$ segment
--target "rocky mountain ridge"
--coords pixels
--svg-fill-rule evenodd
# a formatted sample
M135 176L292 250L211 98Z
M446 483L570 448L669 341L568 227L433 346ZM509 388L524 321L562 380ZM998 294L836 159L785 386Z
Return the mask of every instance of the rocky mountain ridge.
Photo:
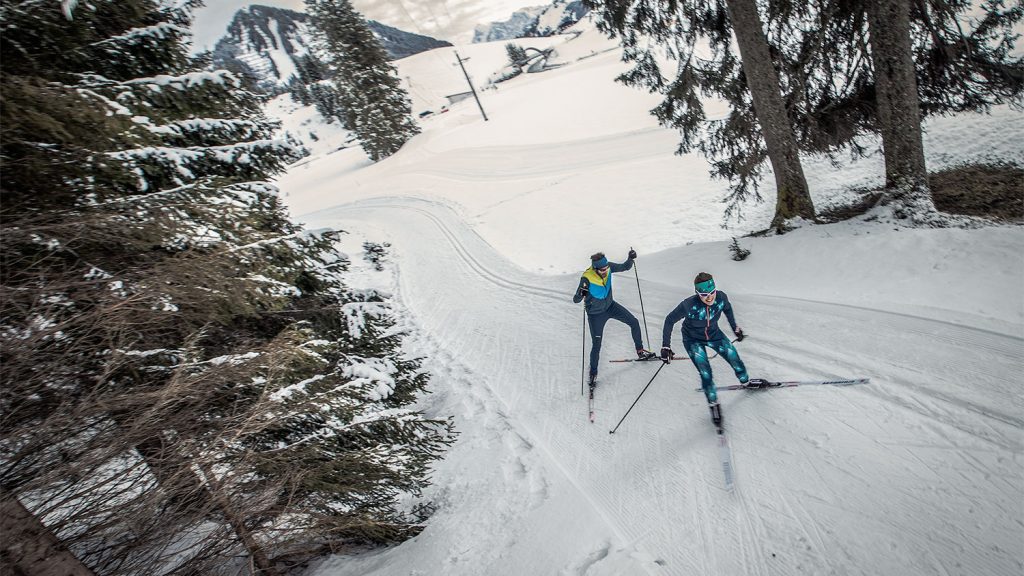
M214 65L253 78L260 87L271 90L284 86L296 71L296 59L310 52L312 37L307 14L287 9L258 5L253 5L237 11L227 30L227 34L217 42L212 54ZM392 59L399 59L427 50L452 45L448 42L408 32L368 19L369 26Z
M486 42L526 37L550 36L559 33L577 22L590 12L581 0L555 0L551 5L524 8L513 13L508 20L477 25L474 31L473 43Z

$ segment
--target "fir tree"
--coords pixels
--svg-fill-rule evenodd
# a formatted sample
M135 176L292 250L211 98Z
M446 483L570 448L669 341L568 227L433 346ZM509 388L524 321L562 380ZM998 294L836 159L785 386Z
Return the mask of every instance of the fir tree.
M289 222L272 186L263 181L302 154L293 144L271 138L275 126L260 113L258 101L231 72L197 72L185 46L190 3L172 9L152 0L96 0L84 5L5 0L0 5L3 97L0 188L4 237L0 257L0 507L13 513L25 510L19 530L4 535L2 568L25 569L24 540L45 533L54 558L68 551L83 569L106 574L195 573L220 567L230 558L247 555L263 573L274 573L279 558L298 559L354 541L390 541L416 532L418 522L395 504L398 492L417 492L426 480L426 468L449 440L450 423L425 419L407 407L427 383L415 363L398 357L396 337L381 338L389 323L386 303L349 292L341 280L348 264L334 249L332 233L310 233Z
M867 149L859 137L880 134L886 162L886 201L894 205L897 213L927 219L934 210L927 185L927 176L922 152L920 120L932 116L968 111L984 111L999 103L1019 101L1024 90L1024 58L1014 57L1015 27L1024 17L1024 5L993 0L980 4L981 17L966 17L976 4L962 0L930 0L922 2L842 2L823 0L802 6L780 3L771 33L782 50L780 57L791 80L791 98L796 104L792 118L805 151L830 153L847 148L860 155Z
M777 200L772 226L781 229L784 221L792 217L814 218L814 211L800 162L796 137L788 119L792 106L785 96L785 78L778 77L776 50L765 37L757 4L751 0L707 1L631 0L627 2L589 0L585 3L596 12L599 30L621 38L625 59L635 66L617 78L619 82L665 95L662 103L651 111L662 125L678 129L682 138L676 154L698 150L711 160L713 175L730 181L726 216L739 215L743 201L760 200L759 181L768 160L776 176ZM718 96L730 106L728 118L708 121L701 96ZM674 73L664 74L658 62L663 54L678 63ZM697 45L705 41L711 50L709 55L698 54ZM740 53L733 44L734 33Z
M779 75L772 57L771 49L763 33L763 25L756 0L726 0L729 16L740 53L743 72L768 157L774 172L776 184L776 209L771 225L778 230L782 230L787 220L797 217L813 220L815 212L799 157L799 147L790 122L787 107L782 95Z
M296 58L296 64L297 74L289 80L289 90L294 100L304 105L314 105L321 116L329 123L337 120L347 129L352 130L349 117L342 105L340 95L333 82L329 79L330 73L326 66L313 54L306 54Z
M898 81L889 94L915 82L919 117L967 111L982 111L1001 103L1019 101L1024 87L1024 58L1014 57L1015 27L1024 17L1024 4L991 0L981 3L981 18L966 18L974 4L966 0L931 0L909 3L909 60L905 40L901 48L893 44L894 35L871 34L869 10L882 10L883 3L818 0L811 2L762 2L764 28L791 127L803 152L832 155L843 149L859 155L868 151L860 136L880 134L889 141L886 174L889 199L897 205L897 212L931 211L919 147L920 129L911 110L895 121L878 96L886 92L875 74L892 66L874 59L886 54L914 64L914 80ZM713 173L733 182L727 216L738 209L738 202L751 197L758 199L757 182L767 157L747 88L745 64L728 50L731 39L726 2L663 2L659 0L633 0L624 3L593 0L600 29L622 38L626 59L635 65L618 80L666 95L662 104L651 112L665 125L678 128L683 136L677 153L698 149L712 159ZM707 122L700 97L715 94L729 103L732 111L726 120ZM664 74L658 63L661 54L679 62L675 74ZM706 37L711 48L710 59L694 52L696 39ZM874 25L891 26L897 19L877 17Z
M287 88L292 101L302 105L303 106L308 106L312 104L312 99L306 84L302 82L300 78L296 76L292 76L287 83Z
M320 115L325 119L328 124L336 120L340 122L342 126L348 130L354 130L354 122L351 116L342 105L342 98L333 82L326 80L322 80L307 86L310 100Z
M878 0L867 4L870 49L875 81L875 106L885 159L887 188L899 190L903 204L916 213L934 213L935 209L928 187L917 85L911 42L910 0Z
M525 49L514 43L510 42L505 44L505 47L509 65L520 67L525 63L528 57Z
M361 16L352 7L348 0L307 0L307 9L322 55L332 68L341 104L347 115L345 126L356 133L364 150L372 160L376 161L396 153L406 141L420 131L411 118L411 104L394 69L388 62L387 54Z

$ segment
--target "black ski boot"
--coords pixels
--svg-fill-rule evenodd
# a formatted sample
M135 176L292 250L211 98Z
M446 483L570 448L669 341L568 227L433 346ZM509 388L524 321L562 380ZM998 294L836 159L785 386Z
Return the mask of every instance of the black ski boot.
M721 427L723 420L720 404L717 402L709 404L709 408L713 424L717 427Z
M652 352L642 349L637 350L638 361L645 361L654 359L658 358L658 355Z
M758 389L770 387L771 383L763 379L755 378L750 380L745 383L748 389Z

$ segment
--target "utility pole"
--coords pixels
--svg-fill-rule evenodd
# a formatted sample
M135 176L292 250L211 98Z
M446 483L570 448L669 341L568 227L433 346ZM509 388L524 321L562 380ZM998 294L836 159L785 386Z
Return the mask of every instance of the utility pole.
M476 92L468 75L463 65L463 59L460 58L456 50L455 54L459 64L463 72L475 100L485 121L488 121L488 119Z

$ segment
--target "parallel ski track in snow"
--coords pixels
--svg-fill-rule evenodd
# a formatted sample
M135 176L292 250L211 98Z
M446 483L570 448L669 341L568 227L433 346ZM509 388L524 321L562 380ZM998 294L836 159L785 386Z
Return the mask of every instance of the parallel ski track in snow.
M1013 390L1017 385L992 368L992 362L977 358L977 353L1008 359L1019 357L1024 347L1024 338L983 329L978 329L940 320L927 319L912 315L886 311L879 311L863 307L793 298L759 295L748 299L762 304L779 308L780 315L790 308L787 302L795 302L805 309L810 306L834 316L841 316L896 331L918 335L936 343L940 342L976 355L959 354L947 364L929 367L936 375L933 379L941 381L947 379L943 374L954 373L954 368L969 372L974 381L1005 382L1007 396L1012 402L1015 397ZM958 407L965 408L987 419L994 419L1019 430L1024 429L1024 418L1017 416L1024 407L1019 401L1012 406L984 405L967 396L957 396L944 391L937 386L923 385L894 371L869 391L860 391L869 394L881 393L911 409L924 413L918 407L906 402L904 396L887 389L888 385L895 385L915 395L930 397ZM767 340L754 340L759 345L786 351L790 358L795 355L810 359L828 360L845 365L848 370L857 370L858 359L842 351L821 351L821 347ZM1021 444L1003 440L1001 446L1020 450ZM941 422L958 427L958 423L945 421L934 413L925 413ZM894 364L895 369L906 368L906 365ZM1016 408L1015 414L1005 409L1011 407ZM912 358L906 358L908 365Z
M933 411L923 410L920 405L906 401L906 395L886 390L886 387L893 384L916 395L930 397L946 403L967 409L983 417L993 419L1018 429L1024 429L1024 420L999 409L978 404L968 399L959 398L931 387L921 386L910 379L888 376L883 383L876 382L876 387L869 390L858 390L859 387L850 387L857 393L876 396L880 394L904 408L935 419L942 424L951 426L1008 449L1021 449L1021 444L1014 442L997 440L981 434L974 430L960 426L957 422L944 421ZM835 356L812 352L790 345L768 342L759 344L763 347L768 347L785 353L769 353L779 361L790 360L796 357L807 359L813 358L836 362ZM842 363L849 366L849 370L857 370L857 365L853 362L847 361ZM833 374L829 377L839 377L839 374Z
M326 212L371 210L386 209L411 211L424 217L433 224L448 241L459 258L483 279L497 286L559 301L565 301L565 293L539 286L510 280L498 273L491 270L472 255L459 238L443 220L426 209L399 203L381 203L374 201L368 201L366 207L361 203L330 209ZM505 398L490 387L486 378L481 378L490 395L503 405L504 410L503 417L515 428L521 428L523 437L543 452L548 460L574 487L605 522L622 545L630 544L638 549L644 548L634 540L631 541L615 520L614 516L595 498L591 491L581 484L577 475L567 468L561 458L557 457L533 430L523 422L512 416ZM410 198L405 200L417 203L426 202L431 205L440 207L444 205L418 199ZM652 574L647 565L639 564L645 573Z
M780 569L773 551L769 557L767 546L798 555L787 560L789 568L812 566L812 572L868 574L901 564L898 558L882 556L880 567L862 566L850 571L850 563L858 561L856 546L836 539L837 525L822 526L821 509L852 515L870 524L877 521L849 505L829 481L839 472L855 487L873 481L845 465L835 452L809 451L806 424L790 418L783 427L754 411L738 435L731 435L736 449L737 489L733 498L721 490L710 424L705 435L681 439L664 437L663 431L651 426L659 409L651 402L629 417L637 421L648 416L646 426L633 421L630 443L643 452L641 461L662 461L661 452L669 457L661 474L635 480L642 483L642 492L689 502L690 526L668 530L672 540L697 535L702 543L699 555L686 546L676 546L674 552L654 550L656 554L677 554L667 572L678 573L686 566L710 574L777 574ZM937 376L941 381L956 383L957 375L972 374L1009 397L1005 401L1020 406L1010 381L1000 385L1004 373L988 367L993 358L1019 358L1022 337L918 316L834 303L770 295L743 295L743 315L764 317L797 316L796 322L829 315L876 327L888 337L909 333L931 343L963 349L971 354L956 358L948 366L926 367L927 373L904 363L898 354L874 364L892 366L882 374L820 374L824 376L872 376L871 389L833 396L831 402L859 398L859 402L843 407L855 416L885 400L911 412L934 430L948 426L1012 452L1020 450L1019 433L1024 421L1009 410L972 401L969 397L922 385L908 375L916 372L927 380L927 374L945 368L950 373ZM358 202L306 215L321 222L365 211L407 211L423 217L446 239L455 255L481 279L499 289L542 298L551 305L566 309L575 281L570 278L564 290L543 286L560 280L531 275L496 255L479 253L490 248L484 239L460 222L458 231L446 219L459 220L443 203L419 199L394 197ZM651 529L644 524L644 514L622 508L628 501L615 492L629 487L607 485L599 478L579 477L581 460L576 456L576 471L565 458L575 450L591 450L598 459L617 453L612 445L596 445L586 438L554 449L546 443L566 435L547 430L558 422L544 424L546 435L539 434L516 414L500 390L489 390L505 407L507 417L528 434L530 443L538 447L601 516L624 546L642 539ZM748 355L755 354L772 363L815 366L828 365L846 370L857 371L856 350L833 350L800 338L801 329L790 335L782 326L784 338L760 338L752 333ZM817 478L808 488L775 485L770 455L752 456L765 448L785 454L799 453L799 458ZM1005 464L996 469L988 466L944 432L934 436L952 446L934 445L934 438L921 445L930 450L957 450L957 458L974 462L990 475L1000 478ZM554 415L585 419L577 409L556 404L567 399L538 388L530 393L549 403L545 409ZM918 539L909 543L918 547L933 541L929 533L907 526L898 515L883 521L891 535L906 532ZM964 408L999 426L1007 426L1017 430L981 430L956 418L957 408ZM912 451L915 447L891 441L892 447L910 455L922 469L929 469L941 480L941 472ZM908 501L934 507L933 497L900 487L892 488ZM679 290L654 283L645 283L645 291L657 295L662 303L671 300ZM928 559L932 568L944 568L941 550L927 545L917 555ZM906 342L860 342L861 353L897 348ZM635 393L614 387L601 394L605 407ZM1012 502L1018 487L1013 478L1007 478L1001 495ZM729 547L717 550L731 540L738 544L739 558L727 558ZM731 401L730 410L743 410L751 395ZM685 448L682 461L674 458L682 439L684 445L701 444L699 449ZM648 323L659 327L664 316L648 314ZM763 438L790 436L789 441L765 444ZM669 484L650 485L668 472ZM800 542L807 543L807 552L788 548ZM912 395L885 390L892 383ZM853 432L878 442L869 432L853 428ZM778 529L779 518L790 518L795 522ZM576 322L564 329L579 334L578 314ZM471 360L466 363L469 369L487 369ZM598 421L609 419L607 412L618 408L605 408ZM963 501L975 501L973 494L960 494ZM464 240L471 237L478 248L470 248ZM924 405L922 396L940 403ZM810 500L798 494L819 494ZM971 383L962 383L958 389L968 389ZM707 419L704 413L687 417ZM928 513L917 511L916 515L931 518ZM723 364L715 368L721 378ZM811 550L830 550L824 555ZM783 504L778 510L771 502ZM964 533L967 542L973 535ZM798 424L792 432L786 428Z
M757 297L842 308L858 312L879 313L891 317L898 317L940 325L944 327L955 335L976 335L987 334L993 337L990 342L980 338L971 338L972 344L979 344L994 351L1005 353L1014 351L1019 352L1020 346L1024 345L1024 337L982 328L968 326L958 323L932 318L928 318L906 313L876 309L862 306L840 303L785 296L756 294ZM910 327L903 329L921 334L935 337L951 343L962 342L963 338L953 338L945 332L938 333L922 331Z

